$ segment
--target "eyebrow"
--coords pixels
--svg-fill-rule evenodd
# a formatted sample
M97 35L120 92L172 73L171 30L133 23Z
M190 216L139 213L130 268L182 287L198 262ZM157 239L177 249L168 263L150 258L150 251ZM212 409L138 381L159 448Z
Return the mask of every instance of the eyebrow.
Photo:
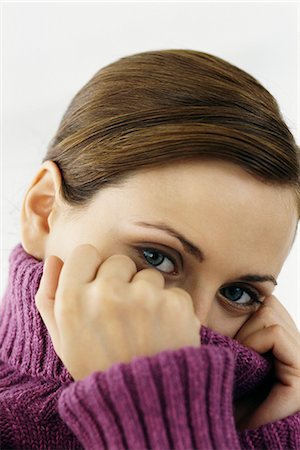
M182 245L186 252L192 255L198 262L202 263L206 258L202 250L192 243L185 237L173 228L165 223L149 223L140 221L133 224L148 228L153 228L161 230L166 232L170 235L177 239ZM271 281L275 286L278 284L276 280L273 276L268 274L264 275L254 274L246 274L238 278L242 281L255 282L264 282Z

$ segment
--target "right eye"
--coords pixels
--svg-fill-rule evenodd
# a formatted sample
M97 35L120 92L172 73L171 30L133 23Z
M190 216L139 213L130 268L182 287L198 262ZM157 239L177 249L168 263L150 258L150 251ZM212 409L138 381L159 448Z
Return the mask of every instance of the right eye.
M143 247L143 248L137 248L140 258L151 266L157 269L163 273L174 275L177 273L176 264L171 257L167 255L159 250L154 248Z

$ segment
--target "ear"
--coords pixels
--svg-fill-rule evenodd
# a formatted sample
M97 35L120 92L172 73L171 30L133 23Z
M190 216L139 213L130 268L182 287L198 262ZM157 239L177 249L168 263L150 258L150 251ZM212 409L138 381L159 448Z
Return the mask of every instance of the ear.
M54 162L49 160L43 163L41 167L30 185L22 203L21 218L21 239L24 250L29 254L40 260L44 259L47 240L53 227L54 217L58 206L60 193L61 181L62 180L60 171L58 167Z

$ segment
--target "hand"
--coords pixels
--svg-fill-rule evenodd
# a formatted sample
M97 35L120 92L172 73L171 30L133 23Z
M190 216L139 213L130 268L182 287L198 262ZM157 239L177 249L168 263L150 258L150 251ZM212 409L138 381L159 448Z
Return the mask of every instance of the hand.
M135 263L126 255L112 255L104 261L94 246L85 243L75 248L64 263L57 257L52 255L46 258L42 279L35 298L37 307L50 335L55 351L75 380L83 379L94 371L105 371L114 364L130 362L133 357L154 355L164 350L174 350L187 346L200 347L200 323L194 313L192 299L187 292L179 288L164 289L164 276L155 269L145 269L138 272Z
M235 416L239 430L256 428L264 424L279 420L300 411L300 333L290 315L276 297L272 295L265 299L264 303L260 308L242 327L234 338L242 344L251 348L260 353L264 353L268 351L272 351L274 358L274 367L276 380L267 396L261 390L251 395L251 398L246 398L236 407Z

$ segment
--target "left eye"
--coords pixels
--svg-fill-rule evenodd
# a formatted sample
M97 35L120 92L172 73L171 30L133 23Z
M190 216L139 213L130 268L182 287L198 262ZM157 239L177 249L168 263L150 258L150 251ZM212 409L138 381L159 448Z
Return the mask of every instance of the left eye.
M170 274L174 274L175 270L175 264L172 259L156 249L148 248L144 248L146 249L141 249L141 250L143 257L149 264L163 272Z
M261 304L259 293L254 290L244 287L235 285L231 285L220 289L220 294L228 300L236 304L247 306L255 304Z

